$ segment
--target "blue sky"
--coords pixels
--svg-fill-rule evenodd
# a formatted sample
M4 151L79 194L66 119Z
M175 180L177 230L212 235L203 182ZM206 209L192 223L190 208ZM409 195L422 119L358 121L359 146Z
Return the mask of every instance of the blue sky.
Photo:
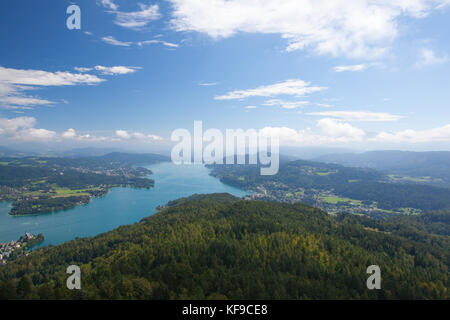
M325 1L299 0L183 0L149 1L102 0L94 1L6 0L0 2L0 145L15 146L28 145L136 147L145 150L170 143L170 133L177 128L192 129L194 120L202 120L205 128L231 129L252 128L278 134L285 146L335 146L366 149L450 150L450 44L448 31L450 27L450 0L410 0L386 1L345 0ZM67 9L73 3L81 8L81 30L70 30L66 27Z

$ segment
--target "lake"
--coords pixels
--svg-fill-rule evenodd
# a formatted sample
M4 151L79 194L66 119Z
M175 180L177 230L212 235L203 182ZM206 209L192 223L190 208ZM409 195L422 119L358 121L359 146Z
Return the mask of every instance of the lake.
M165 204L169 201L199 193L219 193L226 192L241 197L245 195L245 191L223 184L217 179L209 175L210 170L201 165L183 165L177 166L170 162L166 162L155 165L143 166L154 172L150 177L155 180L155 186L151 189L121 188L113 188L106 196L95 198L88 204L63 211L45 214L21 216L12 216L8 214L12 203L0 202L0 242L6 242L17 239L27 231L34 234L43 233L45 238L43 246L51 244L55 245L80 237L88 237L112 230L120 226L135 223L148 216L154 214L157 206Z

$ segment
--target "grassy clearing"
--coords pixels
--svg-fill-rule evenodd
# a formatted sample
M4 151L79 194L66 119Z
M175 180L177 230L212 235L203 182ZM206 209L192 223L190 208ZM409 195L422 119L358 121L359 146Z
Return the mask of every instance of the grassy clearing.
M100 189L101 188L82 189L78 189L62 188L56 186L52 187L56 194L54 197L57 198L75 196L90 196L90 193L87 191L95 191Z
M418 183L427 183L432 182L432 178L428 176L418 177L404 176L392 174L389 175L389 178L395 181L413 182Z
M336 174L338 172L332 171L328 171L330 172L316 172L316 175L323 176L327 176L332 174Z
M362 204L362 201L348 198L344 198L337 196L324 196L320 198L323 201L330 204L336 204L340 202L344 202L357 204L360 205Z

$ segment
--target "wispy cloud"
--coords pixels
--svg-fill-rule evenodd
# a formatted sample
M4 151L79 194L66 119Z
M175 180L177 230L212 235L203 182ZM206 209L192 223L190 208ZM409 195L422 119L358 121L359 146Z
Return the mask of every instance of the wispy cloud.
M95 75L74 73L63 71L51 72L39 70L32 70L16 69L0 67L0 83L3 83L19 85L48 86L61 86L87 84L97 84L106 80L99 78Z
M155 40L148 40L140 41L136 43L139 47L140 46L151 44L161 44L168 47L175 48L179 47L179 45L174 43L168 42L162 40L158 40L154 39Z
M279 107L285 109L294 109L306 105L310 103L307 101L286 101L279 99L270 99L272 100L268 100L262 105L268 106L272 106Z
M367 69L368 65L364 64L358 64L356 65L345 65L337 66L333 68L335 72L354 71L352 72L358 71L362 71L366 69Z
M34 106L43 105L49 105L55 103L49 100L27 95L25 92L38 89L42 87L53 86L91 85L100 83L106 80L95 75L75 73L64 71L51 72L40 70L29 70L8 68L0 67L0 107L8 109L30 109Z
M105 75L120 75L133 73L142 68L141 67L125 66L114 66L106 67L108 66L96 65L98 66L90 67L74 67L75 70L81 72L98 71L100 74Z
M327 103L317 103L315 104L319 107L330 108L334 108L335 106L331 104Z
M435 65L445 63L449 61L449 59L447 55L438 57L435 52L433 50L425 48L422 48L419 53L419 58L417 62L416 63L416 67L423 67Z
M359 64L349 65L342 65L336 66L332 69L336 72L360 72L374 67L383 68L385 67L385 64L381 62L372 62L370 63Z
M106 8L113 10L116 10L120 7L116 4L115 4L113 0L101 0L101 4Z
M88 72L92 70L92 68L82 67L74 67L74 70L84 73L84 72Z
M128 47L132 45L133 44L132 42L128 42L120 41L116 39L112 36L105 36L107 37L102 37L101 40L106 43L111 45L118 46Z
M74 73L66 71L60 71L52 72L40 70L29 70L8 68L0 67L0 107L6 109L32 109L33 106L46 105L50 105L56 102L34 96L27 95L26 92L50 86L96 85L107 80L102 78L97 75L83 73L94 70L103 75L120 75L133 73L140 69L139 67L116 66L104 66L98 65L94 67L74 67L74 69L80 73Z
M388 113L382 113L362 111L328 111L324 112L315 112L307 113L307 115L320 116L335 118L346 121L353 122L357 121L366 122L377 122L396 121L402 118L402 116L392 114Z
M316 92L321 91L327 88L322 87L313 86L308 82L302 80L296 79L287 80L270 85L265 86L261 86L254 89L242 90L238 90L230 92L224 95L214 97L217 100L222 100L243 99L251 97L272 97L280 95L290 95L299 97L307 94Z
M204 86L206 87L211 86L215 86L219 84L216 82L205 82L201 81L197 84L200 86Z
M137 71L141 67L135 67L117 66L107 67L99 65L98 65L94 67L94 69L101 72L101 74L108 75L120 75L133 73Z
M114 23L122 27L132 29L140 29L148 25L152 21L159 19L161 15L159 11L159 7L157 4L151 5L152 4L146 5L142 3L138 3L139 10L135 11L129 12L120 11L118 5L111 0L102 0L101 5L106 8L108 13L115 15Z
M150 40L146 40L134 42L128 41L121 41L114 38L116 37L111 36L107 36L101 38L102 41L108 44L116 46L129 47L133 45L137 45L137 46L141 47L145 45L156 44L160 44L167 47L171 48L175 48L179 47L179 44L169 42L162 40L156 39Z

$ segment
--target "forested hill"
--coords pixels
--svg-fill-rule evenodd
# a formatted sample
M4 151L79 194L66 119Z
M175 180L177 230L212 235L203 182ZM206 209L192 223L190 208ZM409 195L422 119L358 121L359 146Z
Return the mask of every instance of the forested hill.
M0 298L34 298L51 299L74 298L125 299L217 299L222 298L239 299L450 299L449 282L450 241L447 236L429 233L443 233L418 227L433 219L415 220L415 226L409 227L407 221L385 222L348 215L331 216L320 210L305 205L241 200L225 194L187 198L136 224L119 228L92 238L79 239L54 247L39 249L30 255L0 268ZM66 267L74 264L82 267L82 290L66 290ZM379 265L382 273L382 290L368 290L366 268L371 265ZM448 221L448 213L439 213L438 223Z
M211 165L213 175L225 183L251 191L259 198L271 200L293 202L299 201L318 206L330 212L341 211L359 213L366 213L389 214L402 212L408 210L441 210L450 208L450 189L427 185L412 183L398 183L383 172L374 169L347 167L340 165L298 160L281 163L278 174L271 176L262 176L258 165ZM350 201L354 205L347 205Z
M333 154L326 155L316 158L315 160L323 162L340 164L345 166L360 167L367 167L382 170L390 173L410 176L415 177L427 177L433 179L435 184L442 185L450 187L450 151L428 152L387 151L372 151L358 154L353 153Z
M114 162L122 164L135 165L148 165L157 163L161 162L170 161L169 157L162 155L149 153L147 154L129 153L113 152L97 157L99 159L107 161Z

